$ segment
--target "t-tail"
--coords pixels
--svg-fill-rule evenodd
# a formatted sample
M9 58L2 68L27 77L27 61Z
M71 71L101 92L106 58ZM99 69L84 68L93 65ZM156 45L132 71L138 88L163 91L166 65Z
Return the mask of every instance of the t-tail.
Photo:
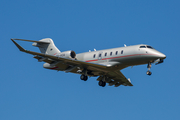
M39 48L41 52L41 53L51 55L55 55L60 53L60 51L55 45L52 39L48 38L44 38L46 39L42 39L38 41L31 40L19 39L11 39L21 51L24 51L22 47L13 40L17 40L24 41L33 42L33 44L32 45Z
M59 53L60 53L60 51L55 45L52 39L48 38L44 38L46 39L42 39L38 42L34 42L32 45L36 47L40 47L39 48L41 52L42 53L51 55L55 55Z

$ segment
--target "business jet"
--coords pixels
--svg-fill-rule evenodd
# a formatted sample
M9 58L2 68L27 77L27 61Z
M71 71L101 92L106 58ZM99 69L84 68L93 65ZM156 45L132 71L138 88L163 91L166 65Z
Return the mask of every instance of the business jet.
M109 86L113 86L117 87L121 85L128 86L133 86L130 80L125 77L120 71L121 70L127 67L132 66L147 64L147 75L151 75L152 73L151 71L150 73L151 66L153 63L157 65L158 64L163 63L163 62L166 57L164 54L156 50L152 47L148 45L143 44L130 46L126 46L117 48L101 50L96 50L83 53L77 54L72 50L61 52L55 45L52 39L48 38L46 38L38 41L21 39L11 39L13 43L17 46L20 51L30 54L34 55L34 58L38 60L40 62L44 61L45 63L43 65L44 68L59 71L69 72L73 73L80 74L80 79L84 81L87 81L88 77L98 77L97 79L99 86L105 87L107 82ZM41 53L30 51L25 49L18 44L15 40L33 42L33 46L37 47L40 49Z

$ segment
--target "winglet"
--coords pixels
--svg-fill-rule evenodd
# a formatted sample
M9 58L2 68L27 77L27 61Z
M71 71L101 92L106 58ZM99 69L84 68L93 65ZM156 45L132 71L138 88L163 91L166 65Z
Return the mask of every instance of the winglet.
M17 43L12 39L11 39L16 46L17 46L19 50L25 52L26 50Z

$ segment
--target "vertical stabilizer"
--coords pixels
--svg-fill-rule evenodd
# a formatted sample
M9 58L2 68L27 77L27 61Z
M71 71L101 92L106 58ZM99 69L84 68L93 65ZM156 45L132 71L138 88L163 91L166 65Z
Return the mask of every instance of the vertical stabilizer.
M32 45L36 47L40 47L39 48L41 52L42 53L51 55L55 55L59 53L60 53L59 49L56 47L52 39L48 38L44 38L46 39L41 39L40 42L34 42Z

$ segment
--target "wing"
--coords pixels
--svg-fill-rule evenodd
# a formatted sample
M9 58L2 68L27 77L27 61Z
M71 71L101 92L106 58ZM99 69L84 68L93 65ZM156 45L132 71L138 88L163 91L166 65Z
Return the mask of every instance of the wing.
M114 66L118 63L114 62L108 62L108 64L104 64L90 63L74 59L67 58L56 56L40 53L27 50L26 50L17 43L12 39L11 39L18 48L21 51L29 54L36 55L33 57L39 60L39 61L43 61L52 64L54 62L58 65L57 63L61 63L66 64L69 66L63 71L67 72L78 73L76 72L80 69L78 68L86 69L90 72L87 74L94 76L101 76L97 79L101 79L101 77L105 75L107 77L111 80L107 81L106 81L110 86L115 85L115 87L117 87L121 85L130 86L134 86L130 83L132 82L126 78L119 70L119 67L118 69Z
M109 77L113 77L111 82L109 83L110 87L111 85L115 85L115 87L117 87L121 85L128 86L133 86L131 83L130 79L128 79L118 70L119 71L114 71L109 73Z

